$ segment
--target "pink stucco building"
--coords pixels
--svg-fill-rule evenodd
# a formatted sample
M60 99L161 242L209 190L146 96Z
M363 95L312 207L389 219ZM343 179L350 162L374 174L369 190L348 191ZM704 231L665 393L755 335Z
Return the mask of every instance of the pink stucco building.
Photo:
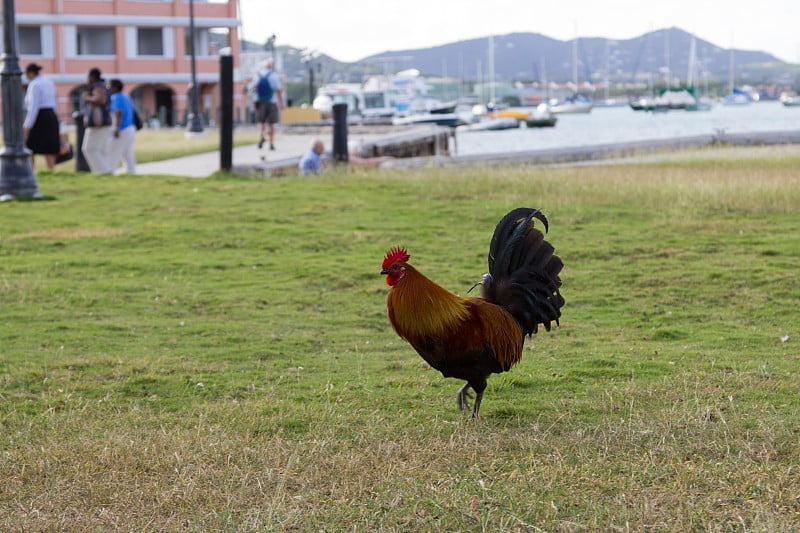
M189 40L190 0L16 0L18 53L21 70L31 61L43 65L43 72L57 85L59 104L58 116L64 122L70 122L89 69L98 66L106 79L117 78L122 80L136 107L144 117L156 117L166 126L181 123L190 104L188 95L191 79L191 64ZM238 31L240 24L237 11L237 0L194 0L195 51L197 79L200 90L200 111L207 119L216 120L219 103L219 55L228 51L234 57L234 119L244 119L246 112L246 103L238 70L240 47Z

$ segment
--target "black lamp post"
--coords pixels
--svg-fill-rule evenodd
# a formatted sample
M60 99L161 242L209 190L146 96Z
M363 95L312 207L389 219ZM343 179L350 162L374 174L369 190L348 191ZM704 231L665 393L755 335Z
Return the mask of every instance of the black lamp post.
M302 58L302 62L305 63L308 70L309 80L308 88L309 92L309 105L313 103L315 92L315 78L314 73L315 67L318 73L321 69L321 64L315 61L316 53L312 51Z
M199 112L199 94L197 81L196 68L195 34L194 15L194 0L189 0L189 7L190 11L189 20L190 53L191 61L191 74L190 97L190 113L187 119L187 133L194 134L198 134L203 132L203 124Z
M315 90L314 77L314 64L311 62L309 62L309 105L313 104Z
M3 0L3 20L4 48L0 73L2 80L2 106L4 147L0 153L0 201L8 200L20 197L29 198L39 197L38 185L31 164L30 155L24 147L23 122L24 99L21 82L21 71L16 53L18 36L15 20L15 11L14 0Z
M273 34L266 40L264 48L270 53L270 57L274 63L275 57L275 46L276 36L277 35Z

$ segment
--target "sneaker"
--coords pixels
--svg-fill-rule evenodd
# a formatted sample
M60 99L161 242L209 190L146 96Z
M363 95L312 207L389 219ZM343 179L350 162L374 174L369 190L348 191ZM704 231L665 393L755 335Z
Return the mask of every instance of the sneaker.
M273 151L275 150L274 144L271 143L270 146L270 150L274 150Z
M258 149L261 149L263 146L265 141L264 137L260 137L258 144Z

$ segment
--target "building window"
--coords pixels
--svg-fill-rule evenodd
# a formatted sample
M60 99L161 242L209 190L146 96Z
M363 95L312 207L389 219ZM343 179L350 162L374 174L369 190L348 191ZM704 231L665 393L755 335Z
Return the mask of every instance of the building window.
M164 45L163 32L161 28L137 28L137 55L142 56L164 56Z
M42 34L40 26L18 26L18 44L19 54L28 56L31 55L40 56L43 54L42 39Z
M76 30L76 51L77 55L115 55L115 50L114 27L83 27L79 26Z
M195 56L214 56L218 55L220 50L230 46L229 41L229 28L199 28L195 27ZM184 32L185 40L185 52L187 56L191 54L190 32L187 27Z

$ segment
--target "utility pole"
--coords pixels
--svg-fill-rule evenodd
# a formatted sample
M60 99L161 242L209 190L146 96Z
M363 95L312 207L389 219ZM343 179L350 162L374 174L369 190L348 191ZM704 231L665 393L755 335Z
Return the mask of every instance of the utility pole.
M23 117L24 100L21 81L22 74L16 53L17 49L18 34L15 19L15 9L14 0L3 0L3 31L4 51L2 57L2 67L0 71L2 98L3 132L4 146L0 155L0 202L17 198L36 198L40 196L36 179L32 168L30 154L24 147L23 130Z
M187 136L202 134L204 130L202 121L199 112L199 87L197 83L196 62L195 37L194 10L194 0L189 0L189 7L190 12L189 19L190 54L191 60L190 111L187 121Z

